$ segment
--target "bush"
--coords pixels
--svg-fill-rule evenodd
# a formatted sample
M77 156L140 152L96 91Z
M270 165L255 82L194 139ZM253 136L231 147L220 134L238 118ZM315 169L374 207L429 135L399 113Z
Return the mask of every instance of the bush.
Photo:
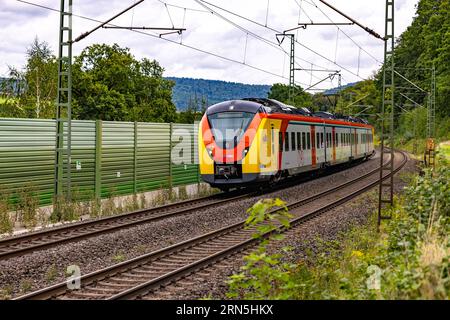
M295 283L289 281L293 265L285 263L281 263L281 254L275 254L271 255L267 254L267 247L270 240L283 240L282 236L277 228L280 224L287 228L290 226L289 218L293 217L289 214L285 203L279 199L267 199L259 201L252 207L248 211L250 215L246 222L246 228L257 229L253 236L261 242L256 251L244 257L245 264L242 268L242 272L231 276L228 282L230 289L227 296L231 298L246 299L285 298L289 297L291 290L296 288ZM289 247L282 250L288 251Z
M27 228L34 228L37 223L37 213L39 206L38 192L35 186L30 182L18 191L16 209L19 219L23 224Z
M10 209L9 200L9 193L6 189L1 186L0 187L0 234L7 233L12 233L13 229L13 223L9 214Z
M245 263L242 272L231 277L228 296L232 298L261 299L450 299L450 166L441 158L437 170L426 169L423 176L416 176L400 198L396 197L392 208L386 209L383 215L391 215L392 219L383 222L380 232L376 232L377 218L375 212L366 225L355 227L339 236L337 240L328 242L314 241L315 252L306 252L306 258L296 265L282 264L280 255L268 256L265 251L267 240L253 253L245 257ZM273 204L269 203L259 203L250 209L251 213L249 220L251 224L257 220L261 222ZM262 233L258 232L255 236L260 237Z

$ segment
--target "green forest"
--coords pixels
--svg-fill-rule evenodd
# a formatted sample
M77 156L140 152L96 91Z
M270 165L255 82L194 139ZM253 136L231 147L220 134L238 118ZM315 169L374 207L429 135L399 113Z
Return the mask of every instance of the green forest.
M172 100L177 107L178 110L185 110L189 105L189 101L196 98L199 99L205 99L208 105L212 105L223 101L235 99L239 97L243 98L248 97L259 97L266 98L271 86L267 85L255 85L231 82L215 80L185 78L167 77L165 78L172 81L176 84L173 89Z
M450 0L419 0L417 7L416 15L412 23L398 39L394 53L394 60L395 68L401 75L396 74L395 81L396 86L395 97L396 110L395 125L399 137L404 140L411 140L414 136L420 139L426 138L427 129L427 110L432 83L432 69L435 68L436 99L436 136L445 139L449 139L450 125ZM349 114L355 114L364 110L356 105L375 106L364 111L371 122L375 122L376 116L381 104L382 80L382 69L377 74L371 79L363 81L352 87L344 89L336 107L337 111Z

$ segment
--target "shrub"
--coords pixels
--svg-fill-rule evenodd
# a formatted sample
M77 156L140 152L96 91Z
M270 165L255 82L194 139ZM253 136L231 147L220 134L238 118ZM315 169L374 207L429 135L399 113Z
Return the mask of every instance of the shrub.
M37 223L37 212L39 205L39 200L37 194L37 190L35 186L30 182L18 191L16 209L19 219L23 224L27 228L34 228Z
M314 251L307 251L305 259L296 265L283 264L279 255L267 256L264 246L245 258L245 264L241 273L232 276L228 282L230 286L228 296L232 298L273 299L450 299L450 169L446 161L440 158L440 163L436 170L426 169L423 176L416 176L401 197L394 197L394 207L384 210L383 215L391 215L392 219L383 222L379 234L376 230L377 213L373 214L366 225L354 227L348 231L339 235L335 241L314 241ZM258 203L251 210L250 224L257 217L261 222L271 204ZM263 228L267 228L272 224L268 223ZM255 236L261 237L260 230Z
M1 185L0 188L0 234L7 233L12 233L13 229L13 223L9 214L10 209L9 200L9 191L8 193L5 187L4 189Z
M294 265L286 263L281 263L281 254L267 254L267 247L270 240L283 240L278 228L281 225L288 228L290 215L284 202L279 199L266 199L259 201L248 210L249 216L246 222L246 227L257 230L252 236L260 241L260 243L256 251L244 257L245 265L241 268L242 272L232 275L227 283L230 289L227 296L231 298L246 299L264 299L268 297L277 299L282 298L287 298L296 287L295 283L289 281ZM287 252L290 248L283 248Z

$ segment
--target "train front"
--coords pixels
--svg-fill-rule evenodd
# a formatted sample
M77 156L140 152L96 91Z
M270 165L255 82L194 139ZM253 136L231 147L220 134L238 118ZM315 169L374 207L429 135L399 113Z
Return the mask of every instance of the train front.
M252 184L266 181L269 177L266 173L266 165L262 165L261 151L268 142L267 130L265 130L266 119L264 107L259 103L243 100L235 100L219 103L209 107L202 119L199 128L199 137L198 141L200 173L203 180L212 186L227 191L231 188L246 186ZM262 157L271 158L267 154Z

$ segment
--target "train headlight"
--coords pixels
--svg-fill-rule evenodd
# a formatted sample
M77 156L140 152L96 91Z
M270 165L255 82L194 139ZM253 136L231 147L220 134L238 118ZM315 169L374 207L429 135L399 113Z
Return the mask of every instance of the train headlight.
M206 149L210 157L213 158L213 156L214 152L212 147L207 147Z
M244 156L244 158L247 154L249 150L249 147L246 147L243 152Z

